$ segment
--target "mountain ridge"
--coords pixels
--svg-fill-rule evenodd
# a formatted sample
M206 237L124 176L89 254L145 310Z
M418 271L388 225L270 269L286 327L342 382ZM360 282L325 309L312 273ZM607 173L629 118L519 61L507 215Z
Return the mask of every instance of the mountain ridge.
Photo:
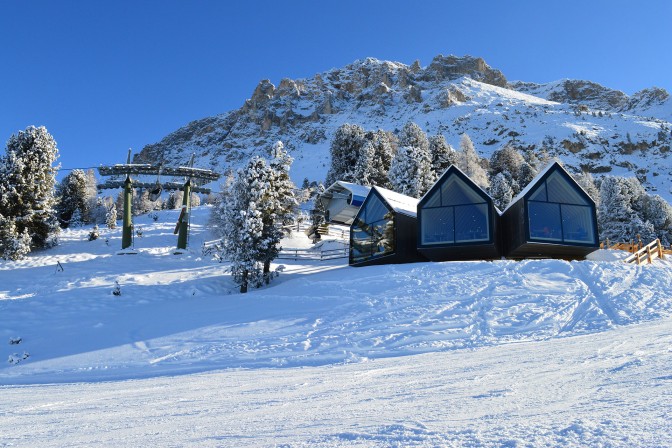
M669 200L672 194L662 181L672 174L667 160L672 140L672 101L667 90L653 87L631 95L588 81L565 79L543 84L520 81L508 81L502 72L489 66L482 58L437 55L424 69L417 60L412 65L367 58L302 79L283 78L276 86L268 80L261 80L241 107L225 113L190 122L156 143L145 146L135 158L136 163L161 160L184 165L194 152L197 165L222 172L239 167L253 155L268 156L273 141L283 140L295 160L292 173L296 183L305 178L322 182L329 163L329 144L335 130L346 121L370 129L398 130L408 121L415 121L429 134L443 134L455 148L462 133L468 132L482 156L489 157L494 150L512 140L521 147L545 151L561 159L574 171L584 170L599 174L636 175L649 190L657 191Z

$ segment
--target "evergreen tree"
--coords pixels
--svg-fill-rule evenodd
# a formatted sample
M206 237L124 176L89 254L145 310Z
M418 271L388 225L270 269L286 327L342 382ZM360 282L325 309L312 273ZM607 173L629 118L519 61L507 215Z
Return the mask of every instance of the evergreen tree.
M82 169L75 169L68 174L56 187L56 196L58 201L56 205L56 213L62 228L69 228L72 224L72 217L77 212L78 227L83 224L84 217L88 217L90 214L89 208L90 204L89 198L87 198L87 175Z
M56 203L54 191L56 169L53 165L58 157L58 150L53 138L44 127L32 127L11 136L7 143L5 156L0 159L0 208L4 218L0 232L4 235L18 234L24 243L30 236L30 248L46 248L56 244L56 236L59 228L54 209ZM12 254L12 247L4 243L0 256L12 258L24 249Z
M171 191L167 199L164 204L165 208L169 210L173 210L181 207L182 198L183 196L181 191Z
M441 176L449 166L456 163L457 155L454 149L446 141L445 137L442 135L435 135L430 137L429 138L429 150L432 162L432 168L435 173L437 178Z
M240 286L242 292L247 292L249 286L257 287L269 282L276 273L270 271L270 264L277 256L280 250L280 243L285 231L293 221L297 204L294 194L295 187L289 176L292 159L285 151L281 142L277 142L273 148L274 158L269 165L261 157L255 157L249 161L245 168L239 171L237 176L226 195L226 203L221 207L222 219L221 233L224 237L224 253L231 263L231 270L234 281Z
M243 169L239 170L237 175L226 196L226 203L222 208L223 217L221 221L224 225L220 232L224 235L223 244L223 251L225 256L230 262L230 269L234 282L239 285L241 293L246 293L250 285L257 287L263 283L263 264L259 261L264 258L262 253L263 239L263 216L256 203L256 195L263 178L267 176L268 168L264 160L258 157L253 157Z
M149 194L150 194L149 190L142 188L134 188L132 196L132 215L135 216L143 215L154 209L155 203L149 199Z
M509 204L513 197L513 191L505 175L500 172L495 175L491 180L489 191L489 193L498 209L502 212Z
M400 132L399 141L399 146L407 146L414 147L425 153L429 153L429 142L425 133L415 122L407 122Z
M354 168L359 157L360 150L364 143L364 131L359 125L346 124L340 126L336 131L330 147L331 159L331 165L326 178L326 184L330 185L334 182L339 180L357 183L358 181L354 176Z
M108 210L108 206L106 200L113 204L113 200L109 197L105 198L101 197L97 197L90 217L90 222L98 225L106 223L106 218Z
M107 205L107 212L105 218L105 222L106 226L110 229L112 229L116 228L117 216L117 209L115 203L111 203Z
M526 163L523 157L513 145L508 144L494 151L490 159L489 170L489 176L491 180L498 174L503 174L512 190L514 196L520 192L523 187L520 182L522 165Z
M649 241L655 237L655 229L651 223L643 219L637 208L642 206L642 196L646 194L636 179L607 176L602 181L600 188L600 204L598 208L598 222L600 230L600 238L615 241L627 241L634 240L639 234L643 241Z
M431 187L435 181L434 174L431 168L431 160L428 153L411 146L404 146L399 149L395 158L393 159L389 174L390 182L394 190L402 194L413 197L418 198L425 194Z
M30 247L31 239L27 229L24 229L22 233L19 233L13 220L6 218L0 214L0 254L4 260L18 260L24 257L31 251Z
M474 145L469 136L466 133L462 135L460 143L460 151L458 154L456 165L474 182L482 188L487 189L489 185L487 173L481 165L480 158L476 152Z
M649 222L653 225L655 236L660 239L662 245L669 246L672 242L672 206L668 203L659 195L647 195L643 196L642 205L642 219Z
M396 151L396 145L393 134L379 129L374 132L367 132L366 138L373 147L373 155L370 162L371 167L369 171L368 185L380 186L384 188L389 188L390 186L388 175L392 160ZM364 156L368 157L368 153Z
M267 285L273 275L270 270L270 264L278 256L280 249L280 242L285 233L285 229L291 230L291 226L294 222L298 204L294 192L295 186L291 180L289 173L293 160L285 150L282 142L278 141L274 145L272 151L274 158L271 162L269 168L267 183L260 183L260 187L257 193L258 201L262 214L263 228L262 236L263 236L262 256L264 281Z
M84 196L87 204L88 215L84 217L85 223L90 224L98 224L102 223L100 216L100 211L96 209L100 203L98 195L97 180L93 169L89 169L86 173L85 190Z
M74 228L78 228L83 226L84 224L83 219L83 215L80 209L76 209L71 216L70 222L69 223L69 227Z
M526 162L521 165L520 170L518 181L521 190L526 188L529 183L537 176L538 172L535 168L526 161Z
M374 167L375 150L373 144L369 141L367 141L361 150L353 171L353 176L359 185L370 186L376 185L375 180L377 173Z

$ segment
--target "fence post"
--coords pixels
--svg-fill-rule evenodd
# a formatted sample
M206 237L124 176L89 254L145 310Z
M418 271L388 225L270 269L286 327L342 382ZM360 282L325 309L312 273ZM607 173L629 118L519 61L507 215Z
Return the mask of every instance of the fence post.
M661 244L659 239L656 240L656 241L658 245L658 251L660 260L661 259L665 259L664 254L664 252L662 244Z

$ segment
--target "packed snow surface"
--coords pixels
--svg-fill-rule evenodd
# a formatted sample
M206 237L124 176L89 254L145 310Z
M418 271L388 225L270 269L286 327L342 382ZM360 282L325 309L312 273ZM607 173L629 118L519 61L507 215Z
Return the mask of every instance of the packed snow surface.
M67 230L61 235L61 245L18 262L0 263L0 355L6 360L0 368L0 446L672 446L672 428L668 416L672 398L672 265L665 260L642 266L626 265L611 251L599 251L589 261L571 262L553 260L429 263L361 268L349 268L345 259L322 261L282 260L286 270L269 286L241 296L225 270L226 266L201 253L201 242L213 239L205 227L209 207L199 207L192 216L189 254L173 255L176 239L172 232L178 211L161 212L157 223L147 217L136 218L135 226L144 232L134 240L138 255L115 255L120 248L120 229L102 231L100 240L86 241L89 229ZM305 235L297 231L284 247L307 247ZM112 295L117 281L121 295Z

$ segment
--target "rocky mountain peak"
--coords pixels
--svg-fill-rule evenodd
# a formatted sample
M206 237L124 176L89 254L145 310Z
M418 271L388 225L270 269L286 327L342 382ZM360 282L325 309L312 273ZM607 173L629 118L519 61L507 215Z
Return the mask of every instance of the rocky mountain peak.
M426 80L438 82L457 79L463 76L468 76L477 81L501 87L506 87L508 83L505 77L501 71L492 68L481 58L477 58L470 56L459 57L452 55L447 56L437 55L432 61L421 76Z
M337 128L344 123L358 124L368 130L381 129L394 132L410 121L417 123L429 135L441 134L456 148L463 133L469 134L483 157L512 140L520 147L539 150L560 157L575 168L597 173L636 173L639 178L660 186L664 177L670 175L668 156L672 155L672 98L663 88L645 89L631 96L590 81L566 79L545 84L526 82L508 82L502 72L489 66L482 58L437 55L425 68L417 60L411 65L368 58L303 79L282 78L276 86L267 79L260 81L241 108L219 115L194 121L173 132L157 143L146 146L134 159L136 163L162 161L172 164L185 164L194 152L198 165L221 172L240 166L254 155L268 156L274 141L282 140L295 159L293 174L299 183L305 176L312 180L323 180L329 161L329 144Z

